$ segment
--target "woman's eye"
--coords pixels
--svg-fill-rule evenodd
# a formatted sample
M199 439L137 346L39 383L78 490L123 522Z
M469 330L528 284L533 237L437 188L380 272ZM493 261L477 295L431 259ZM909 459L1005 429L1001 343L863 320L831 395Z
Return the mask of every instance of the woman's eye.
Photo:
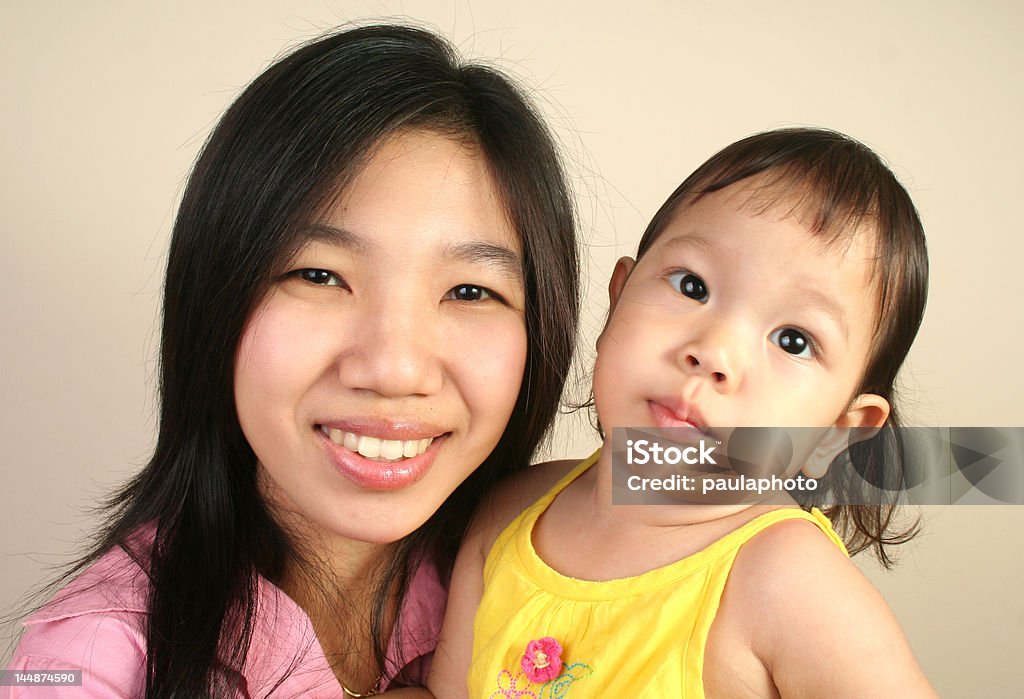
M325 286L346 286L344 281L338 276L331 272L321 269L311 269L304 269L296 270L293 274L303 280L315 284Z
M471 284L463 284L454 287L447 292L445 298L449 300L464 301L479 301L497 297L498 296L487 288Z
M689 272L677 272L669 275L668 279L671 285L678 291L685 296L703 303L707 302L709 294L705 282L698 276Z
M813 358L815 354L812 341L802 332L793 328L783 328L773 332L770 337L771 341L777 345L784 351L795 356L806 358Z

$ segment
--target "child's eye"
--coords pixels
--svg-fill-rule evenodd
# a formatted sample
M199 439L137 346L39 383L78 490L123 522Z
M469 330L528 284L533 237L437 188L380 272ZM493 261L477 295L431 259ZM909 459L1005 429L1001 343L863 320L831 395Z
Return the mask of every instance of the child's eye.
M678 291L685 296L703 303L707 302L709 296L706 284L701 278L690 272L681 271L673 273L668 276L669 283Z
M296 270L291 274L309 283L325 286L330 286L347 287L346 283L338 275L326 270L309 268Z
M782 328L773 332L770 336L770 340L777 345L784 351L795 356L806 358L813 358L815 354L813 342L806 334L794 328Z
M467 301L478 301L490 299L501 300L498 295L487 288L471 284L461 284L450 289L444 297L446 300Z

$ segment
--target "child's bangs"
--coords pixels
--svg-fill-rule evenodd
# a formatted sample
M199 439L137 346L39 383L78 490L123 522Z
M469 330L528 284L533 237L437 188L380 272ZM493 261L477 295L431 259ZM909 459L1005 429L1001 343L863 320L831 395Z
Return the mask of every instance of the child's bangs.
M796 165L769 170L740 181L748 194L748 198L741 208L757 215L765 215L771 212L798 220L813 233L821 237L823 245L827 248L838 245L845 248L858 233L873 231L877 228L878 208L877 188L862 178L838 178L827 169L809 169ZM701 191L694 200L721 188L714 183Z

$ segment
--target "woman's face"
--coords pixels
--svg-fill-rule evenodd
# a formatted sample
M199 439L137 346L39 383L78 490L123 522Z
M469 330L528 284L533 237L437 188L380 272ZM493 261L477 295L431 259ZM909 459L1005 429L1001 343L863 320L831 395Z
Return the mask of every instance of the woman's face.
M310 534L375 543L395 541L419 527L490 453L504 431L519 392L527 352L521 250L485 161L473 146L432 132L402 132L384 141L323 222L310 225L306 243L250 317L240 343L235 366L235 399L241 426L258 459L261 487L273 509L291 525L311 528Z

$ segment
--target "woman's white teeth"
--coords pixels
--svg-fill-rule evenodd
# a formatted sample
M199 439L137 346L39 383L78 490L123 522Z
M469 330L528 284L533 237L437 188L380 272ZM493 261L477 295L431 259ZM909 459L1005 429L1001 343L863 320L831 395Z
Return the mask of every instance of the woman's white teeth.
M379 457L381 454L381 440L373 437L362 436L359 439L357 450L360 454L366 457L371 458Z
M368 458L381 458L391 460L416 456L423 453L432 442L434 438L427 438L415 440L387 440L369 436L361 435L336 429L324 427L323 430L334 443L341 445Z

